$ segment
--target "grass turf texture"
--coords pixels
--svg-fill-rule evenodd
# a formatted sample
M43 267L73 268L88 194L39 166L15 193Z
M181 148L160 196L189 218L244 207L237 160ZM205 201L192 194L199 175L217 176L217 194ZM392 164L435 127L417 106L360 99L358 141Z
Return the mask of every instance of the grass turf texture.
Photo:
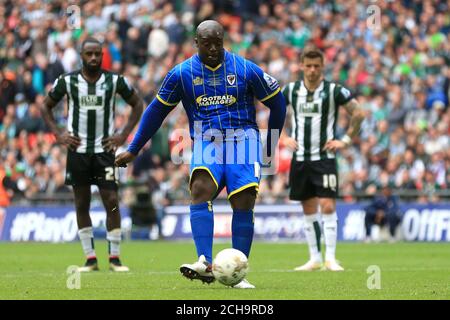
M215 299L265 299L269 300L314 299L450 299L450 243L412 243L380 244L338 243L337 256L347 271L341 272L318 271L312 272L294 272L293 268L307 261L307 248L305 244L281 244L255 243L252 250L248 280L258 287L254 290L239 290L226 287L217 282L209 285L183 278L178 269L182 263L192 263L195 259L194 243L170 242L125 242L122 246L122 260L132 271L127 274L119 274L108 271L107 250L106 241L96 241L96 250L99 260L100 271L81 275L81 289L69 290L66 285L68 276L66 270L68 266L84 263L80 243L53 244L41 243L0 243L0 299L172 299L176 300ZM367 288L368 278L372 275L366 272L369 265L378 265L381 271L381 290L371 290ZM214 254L229 245L217 244L214 248Z

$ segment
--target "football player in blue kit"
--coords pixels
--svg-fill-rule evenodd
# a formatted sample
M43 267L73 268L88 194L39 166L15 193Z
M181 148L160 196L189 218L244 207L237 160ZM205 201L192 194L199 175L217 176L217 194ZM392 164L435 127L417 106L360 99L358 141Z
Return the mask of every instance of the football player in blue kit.
M254 232L254 216L253 211L258 190L262 157L262 148L256 118L255 97L270 109L267 140L267 146L275 145L276 141L272 141L272 136L279 136L285 120L286 104L277 81L252 62L223 49L224 29L217 21L209 20L201 23L196 30L195 42L199 52L173 68L166 76L155 98L144 112L137 132L127 151L116 157L116 166L124 166L134 160L140 150L159 128L165 118L181 101L189 119L190 135L193 140L190 186L191 195L190 216L192 233L197 251L198 260L192 264L184 264L179 268L183 276L209 283L214 281L212 270L212 255L214 228L214 221L212 201L225 186L233 210L232 223L232 246L249 256ZM255 288L245 278L234 288ZM270 135L275 130L277 135ZM269 151L266 156L271 156Z

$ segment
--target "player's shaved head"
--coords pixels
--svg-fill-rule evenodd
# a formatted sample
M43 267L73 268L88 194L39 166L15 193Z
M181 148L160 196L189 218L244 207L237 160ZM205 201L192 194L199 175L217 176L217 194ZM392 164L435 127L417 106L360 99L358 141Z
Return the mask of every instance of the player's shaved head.
M206 20L199 24L196 30L195 43L197 44L199 57L203 63L209 66L214 68L222 62L223 58L223 48L224 30L221 24L216 21L212 20Z
M221 24L214 20L206 20L199 24L196 30L196 37L202 36L213 35L219 36L223 37L224 33L224 30Z

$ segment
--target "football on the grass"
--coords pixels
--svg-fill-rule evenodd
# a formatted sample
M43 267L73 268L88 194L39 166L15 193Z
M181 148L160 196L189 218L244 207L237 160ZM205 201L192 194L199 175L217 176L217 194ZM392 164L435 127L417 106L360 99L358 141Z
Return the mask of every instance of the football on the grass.
M212 266L212 270L213 274L217 281L227 286L233 286L237 284L243 280L248 273L249 267L248 260L244 253L236 249L229 248L221 251L217 254L213 262Z

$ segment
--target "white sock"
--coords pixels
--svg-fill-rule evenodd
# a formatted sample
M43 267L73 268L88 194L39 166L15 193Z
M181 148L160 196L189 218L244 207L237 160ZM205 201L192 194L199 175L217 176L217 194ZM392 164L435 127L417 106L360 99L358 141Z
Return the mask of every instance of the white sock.
M309 247L310 259L316 262L322 262L322 256L320 250L321 233L320 229L319 218L319 213L309 215L304 215L304 228L305 234L307 241Z
M325 243L326 248L326 252L325 256L327 261L331 260L335 260L335 256L337 237L337 215L335 211L331 214L322 214L323 228Z
M85 227L87 228L79 229L78 233L82 246L85 255L88 259L91 258L95 258L96 256L95 250L94 247L94 243L93 228L91 227Z
M107 232L107 237L109 248L109 256L112 257L119 257L120 253L121 232L121 228L117 228Z

